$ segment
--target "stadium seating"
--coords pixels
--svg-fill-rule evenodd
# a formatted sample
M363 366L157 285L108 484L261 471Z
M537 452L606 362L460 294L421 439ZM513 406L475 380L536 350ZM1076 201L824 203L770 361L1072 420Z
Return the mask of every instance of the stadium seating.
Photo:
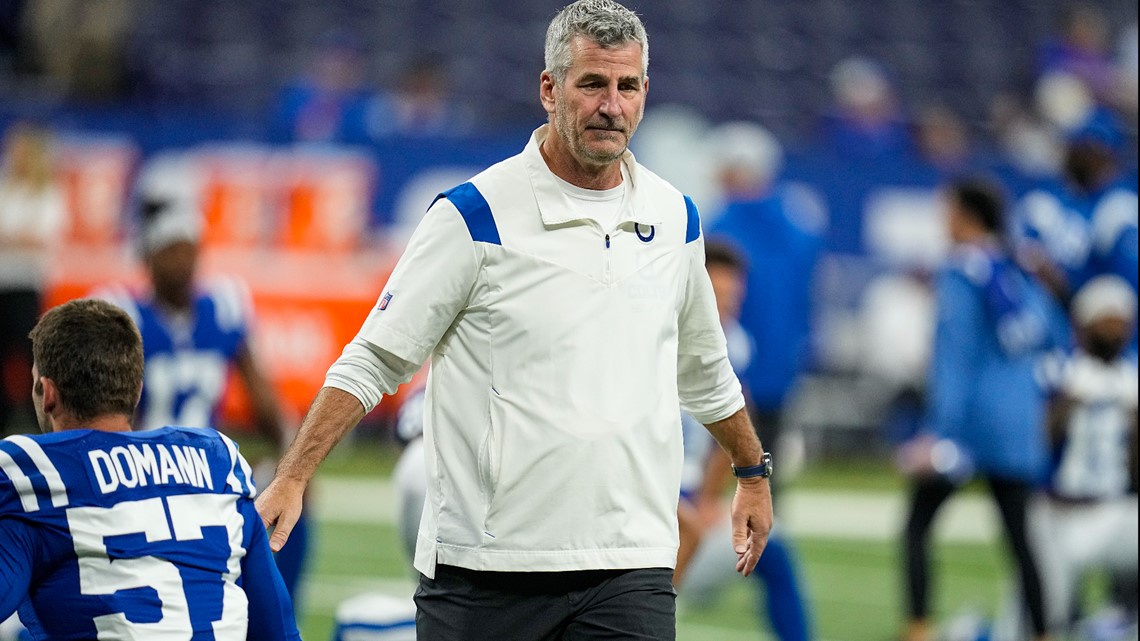
M787 3L776 0L727 0L711 4L698 0L665 2L629 1L642 15L651 33L655 100L692 105L715 120L764 116L766 124L783 138L806 133L821 105L820 90L831 67L844 57L857 53L882 60L896 75L904 101L914 103L937 97L963 112L973 123L983 122L990 99L1002 87L1026 87L1032 77L1037 47L1053 32L1062 2L1023 0L938 3L814 0ZM439 3L339 0L316 4L267 0L232 3L221 0L171 0L142 4L131 35L131 64L156 94L169 97L203 97L250 109L261 108L290 75L301 72L308 54L324 32L337 27L355 29L369 53L369 80L377 88L390 85L401 61L426 50L454 61L452 79L456 97L478 114L479 123L501 123L534 113L534 94L526 80L538 77L544 27L563 0L504 0L488 6L468 0ZM1123 0L1101 3L1111 21L1120 24L1135 20L1135 7Z

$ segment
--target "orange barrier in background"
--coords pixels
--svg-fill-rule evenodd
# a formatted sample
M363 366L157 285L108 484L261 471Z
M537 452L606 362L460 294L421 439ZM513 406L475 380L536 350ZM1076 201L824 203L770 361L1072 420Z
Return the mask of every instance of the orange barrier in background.
M194 152L193 157L198 167L201 184L200 194L204 223L202 243L206 246L252 247L261 244L268 235L273 194L268 154L263 147L232 146L214 147Z
M383 249L342 254L331 254L263 249L205 249L200 270L204 278L222 274L241 277L251 289L255 316L253 349L288 414L295 420L302 416L323 382L326 370L357 331L381 292L396 257L396 252ZM51 270L45 303L49 307L90 293L93 289L110 284L125 284L137 292L146 281L136 257L120 246L74 247L58 252ZM222 421L249 426L249 408L240 385L230 385ZM384 416L399 405L388 401L377 409Z
M370 204L378 173L374 160L357 150L342 148L283 148L252 144L224 143L186 150L185 180L199 200L204 220L200 277L224 274L240 278L249 286L254 309L253 350L290 416L298 421L323 383L326 370L355 335L380 293L398 254L398 247L367 247ZM58 148L59 170L68 208L67 230L51 262L44 304L51 306L90 294L95 288L118 284L137 292L146 289L146 279L132 241L126 212L139 157L133 142L113 137L62 138ZM223 409L223 422L249 426L249 405L241 385L230 385ZM385 416L399 406L399 399L381 404L377 414Z
M279 241L283 246L304 250L345 252L353 250L367 230L376 167L374 162L365 155L348 151L314 151L283 155L279 161L280 191L284 201L282 210L283 216Z
M57 147L58 175L64 194L68 215L65 237L69 244L92 245L105 245L117 242L123 231L121 222L128 192L127 188L137 161L137 150L132 142L118 138L97 138L71 137L60 140Z

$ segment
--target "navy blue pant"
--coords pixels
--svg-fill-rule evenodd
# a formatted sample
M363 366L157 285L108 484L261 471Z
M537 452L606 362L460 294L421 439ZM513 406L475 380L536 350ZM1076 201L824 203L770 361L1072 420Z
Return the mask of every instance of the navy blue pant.
M773 632L779 641L807 641L812 638L810 617L807 607L807 600L801 589L789 543L779 536L770 536L754 572L752 577L763 584L761 599Z
M300 589L300 579L307 564L310 541L310 528L309 517L304 511L295 525L285 546L274 555L276 564L282 576L284 584L292 602L295 615L300 618L302 610Z
M676 641L675 593L672 586L672 570L667 568L557 572L489 572L439 565L434 580L422 576L415 596L417 640L426 641L474 641L496 639L520 641Z

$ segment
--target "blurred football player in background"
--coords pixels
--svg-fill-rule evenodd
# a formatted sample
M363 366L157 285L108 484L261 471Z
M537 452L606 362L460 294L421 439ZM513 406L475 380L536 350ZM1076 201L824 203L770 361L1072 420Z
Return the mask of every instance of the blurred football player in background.
M703 427L688 415L683 413L684 460L678 516L680 531L680 543L674 579L682 603L697 607L710 606L722 588L733 580L735 560L724 544L731 536L726 497L731 479L731 461ZM813 638L811 620L805 592L800 583L792 549L777 525L770 534L768 544L757 565L754 584L759 591L757 610L761 618L768 621L778 641L807 641ZM747 285L747 266L743 259L730 245L712 241L706 245L705 261L716 299L719 316L728 342L729 359L738 375L746 381L749 370L766 366L765 354L757 350L755 341L738 320Z
M1048 423L1052 453L1047 495L1034 512L1035 535L1042 553L1042 571L1053 621L1059 638L1135 638L1138 528L1137 492L1137 355L1129 346L1136 319L1137 296L1129 283L1116 276L1104 275L1091 279L1073 298L1073 321L1079 347L1053 370L1054 385ZM1082 582L1094 571L1103 571L1134 591L1118 595L1105 617L1115 619L1116 636L1105 635L1107 620L1097 624L1101 629L1096 635L1089 627L1097 618L1081 611Z
M1137 195L1134 180L1125 175L1118 156L1124 135L1113 118L1104 112L1093 112L1087 121L1069 134L1064 157L1065 185L1055 190L1036 190L1024 196L1018 204L1016 235L1019 261L1044 281L1062 304L1067 305L1074 292L1089 280L1101 274L1114 274L1130 282L1135 291L1137 284L1138 259L1137 248Z

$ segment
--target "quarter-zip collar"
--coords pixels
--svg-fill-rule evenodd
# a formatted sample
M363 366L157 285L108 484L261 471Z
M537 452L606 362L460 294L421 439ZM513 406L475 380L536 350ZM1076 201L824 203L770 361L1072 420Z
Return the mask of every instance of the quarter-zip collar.
M570 222L591 220L575 213L575 208L570 205L569 197L559 185L556 178L547 165L540 151L540 146L550 133L549 125L545 124L535 130L522 155L544 226L554 226ZM621 159L626 169L624 173L629 181L622 211L618 218L618 224L629 222L645 225L658 225L663 223L659 213L645 206L645 198L638 188L640 180L639 167L632 153L627 148Z

